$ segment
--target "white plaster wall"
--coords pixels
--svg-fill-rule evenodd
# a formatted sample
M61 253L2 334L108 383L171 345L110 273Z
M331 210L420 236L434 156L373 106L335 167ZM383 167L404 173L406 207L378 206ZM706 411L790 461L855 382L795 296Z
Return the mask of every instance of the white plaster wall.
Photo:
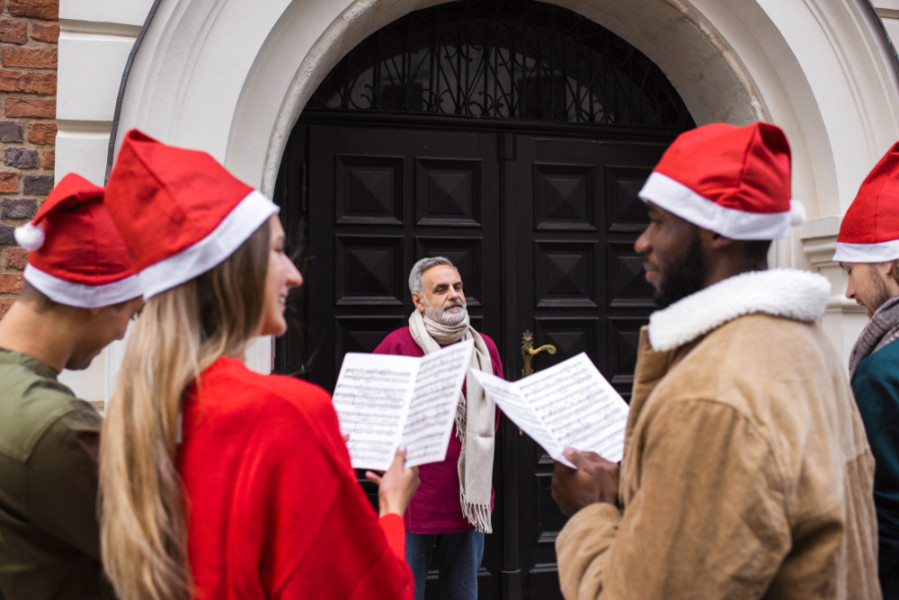
M77 172L97 184L103 185L107 150L119 83L129 53L151 6L153 0L61 0L59 8L60 27L58 71L56 161L55 172L57 181L68 172ZM104 402L111 393L119 367L123 346L122 342L113 342L85 371L64 371L60 378L83 398L96 402Z
M59 12L60 24L57 108L58 128L55 171L57 179L74 170L96 183L102 183L104 179L107 147L119 84L128 55L152 4L152 0L60 0Z
M665 71L699 123L719 120L742 124L760 118L779 123L792 141L794 157L794 195L807 203L812 220L788 241L776 244L775 264L811 267L825 273L836 285L825 327L836 345L844 350L860 326L857 311L839 299L844 279L822 249L833 242L840 218L864 175L899 134L899 89L889 44L884 40L875 16L861 0L629 0L553 0L607 27L643 51ZM333 66L366 36L410 11L439 3L435 0L163 0L134 61L122 107L119 135L134 125L167 142L207 150L247 182L271 194L286 139L305 102ZM57 174L74 167L93 180L102 179L114 97L130 44L151 5L151 0L61 0L60 81ZM891 33L899 24L899 0L877 0L878 13ZM250 363L266 372L271 362L271 340L263 340L252 349ZM93 84L85 86L84 72Z

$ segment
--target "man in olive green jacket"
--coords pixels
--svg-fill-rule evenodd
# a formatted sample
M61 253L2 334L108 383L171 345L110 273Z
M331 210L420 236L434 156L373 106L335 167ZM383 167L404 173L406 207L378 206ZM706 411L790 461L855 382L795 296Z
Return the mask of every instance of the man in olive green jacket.
M565 450L577 471L557 463L552 492L563 511L572 516L556 541L561 586L565 597L659 600L747 598L878 599L876 521L872 499L873 460L842 364L815 323L824 313L831 285L820 275L790 270L765 271L769 240L787 235L798 206L790 200L789 147L780 129L760 122L746 127L710 125L682 134L665 154L639 195L648 205L650 224L636 244L660 307L642 333L621 468L591 453Z
M31 223L16 230L17 241L30 250L23 291L0 322L0 543L0 598L7 600L78 599L112 598L113 594L102 573L97 514L97 454L101 418L91 405L77 398L56 377L65 368L83 370L108 343L123 336L128 323L142 305L139 286L122 241L102 203L102 189L71 173L50 194Z

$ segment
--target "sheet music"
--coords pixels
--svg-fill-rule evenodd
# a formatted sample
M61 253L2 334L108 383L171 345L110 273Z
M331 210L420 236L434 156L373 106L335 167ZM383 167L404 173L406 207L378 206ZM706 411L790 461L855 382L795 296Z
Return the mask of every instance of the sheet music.
M422 357L402 438L407 447L407 465L414 466L443 460L445 456L459 397L467 368L470 363L474 344L473 339L444 347L441 351Z
M343 362L333 396L333 400L338 416L342 433L350 435L347 444L355 468L387 469L392 461L396 449L400 442L401 426L408 408L409 391L418 371L419 359L412 357L357 353L347 353Z
M533 374L519 381L510 383L482 374L477 375L488 394L517 425L542 446L554 460L573 466L562 454L563 449L570 446L580 450L593 451L614 463L621 459L628 410L628 406L601 374L585 354L581 353L552 367Z
M349 353L345 357L333 396L342 432L349 435L348 446L354 468L386 470L391 463L397 447L403 442L407 447L407 467L444 460L457 403L474 344L473 340L466 340L422 357L411 357L392 355Z

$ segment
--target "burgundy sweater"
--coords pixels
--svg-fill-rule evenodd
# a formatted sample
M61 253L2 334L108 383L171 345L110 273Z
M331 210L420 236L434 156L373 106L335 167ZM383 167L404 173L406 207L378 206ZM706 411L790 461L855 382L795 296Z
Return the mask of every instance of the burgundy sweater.
M459 499L460 488L457 470L458 459L461 452L461 446L454 427L444 461L419 466L420 484L405 513L405 526L411 533L422 534L453 533L469 531L475 529L462 514ZM401 355L417 357L424 356L424 352L413 339L408 326L396 330L387 335L373 353ZM503 378L502 364L495 344L486 334L481 334L490 355L494 374ZM464 382L461 392L465 392Z

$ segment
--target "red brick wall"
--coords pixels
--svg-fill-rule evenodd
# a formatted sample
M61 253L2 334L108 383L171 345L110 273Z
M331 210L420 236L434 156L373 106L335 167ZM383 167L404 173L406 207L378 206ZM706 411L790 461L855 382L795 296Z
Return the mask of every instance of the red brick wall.
M57 128L55 120L56 103L58 20L58 0L0 0L0 117L0 258L0 319L4 315L22 284L22 273L26 260L26 253L16 245L13 235L14 227L29 220L52 187L54 178L55 142Z

